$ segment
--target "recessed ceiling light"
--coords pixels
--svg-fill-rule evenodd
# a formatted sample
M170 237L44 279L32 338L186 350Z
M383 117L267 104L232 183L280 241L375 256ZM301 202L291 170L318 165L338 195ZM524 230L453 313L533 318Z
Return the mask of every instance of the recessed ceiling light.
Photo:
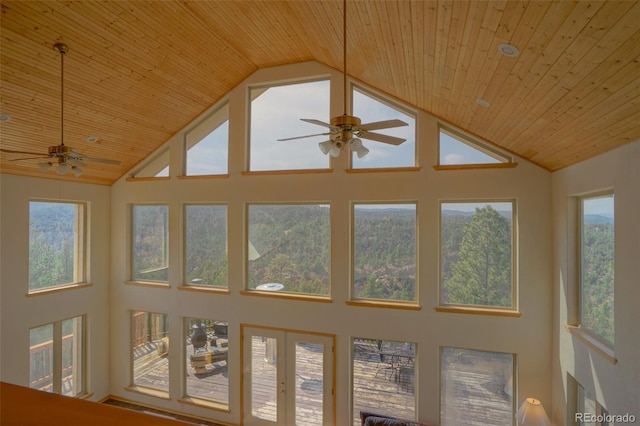
M490 105L491 104L487 101L483 99L479 98L477 98L476 101L477 104L483 107L489 107Z
M98 141L98 137L96 136L90 136L86 138L86 141L90 143L94 143Z
M0 116L0 122L6 122L10 120L11 118L12 117L8 114L1 113Z
M508 57L516 57L518 56L520 52L518 48L517 47L507 43L503 43L498 45L498 51L504 55Z

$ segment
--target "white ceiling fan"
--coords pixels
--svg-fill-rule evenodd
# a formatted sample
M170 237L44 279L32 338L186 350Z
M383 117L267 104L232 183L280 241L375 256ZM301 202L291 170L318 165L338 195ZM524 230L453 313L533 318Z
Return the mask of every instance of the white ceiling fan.
M316 119L300 119L303 121L328 128L330 132L279 139L277 141L287 141L318 136L330 136L329 140L319 143L320 151L337 158L345 147L355 152L361 158L367 155L369 151L362 143L361 138L398 146L403 143L405 139L373 132L371 131L405 126L409 125L401 120L395 119L362 124L360 118L345 114L331 118L330 124ZM343 104L346 112L347 102L347 64L346 31L347 18L346 13L346 0L343 0Z
M61 55L61 141L60 145L48 146L48 153L40 153L36 152L15 150L0 148L1 152L12 154L32 155L34 157L28 157L12 159L9 161L17 161L39 159L48 160L38 163L39 168L44 172L56 164L56 173L60 175L65 175L70 169L77 178L84 172L83 168L87 166L86 162L92 162L116 165L120 165L122 162L115 160L89 157L80 153L75 149L64 144L64 56L69 50L68 45L61 43L57 43L52 47Z

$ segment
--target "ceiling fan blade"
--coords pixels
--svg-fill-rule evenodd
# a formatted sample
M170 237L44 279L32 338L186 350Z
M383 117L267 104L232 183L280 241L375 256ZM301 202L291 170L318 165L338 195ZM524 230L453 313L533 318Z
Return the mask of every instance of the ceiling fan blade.
M116 160L105 159L97 158L93 158L84 156L80 158L82 159L81 160L89 162L93 162L100 163L116 165L121 165L121 162Z
M86 167L88 166L79 159L74 157L69 157L66 162L73 166L78 167Z
M20 154L37 155L44 157L45 157L49 156L46 154L33 152L27 151L21 151L6 149L1 149L0 147L0 150L1 152L10 153Z
M392 136L375 133L364 131L360 131L357 136L360 138L363 138L393 145L399 145L406 141L406 139L396 137Z
M313 119L301 119L301 121L304 121L308 123L318 125L329 128L333 131L338 131L342 130L339 127L331 125L331 124L323 122L319 120Z
M21 158L11 159L8 161L20 161L25 160L44 159L48 159L51 157L41 155L37 157L29 157Z
M392 120L388 120L368 123L360 125L359 128L366 131L398 127L407 126L409 125L405 122L398 119L394 119Z
M321 134L316 134L301 136L285 138L281 139L277 139L277 141L286 141L299 139L312 137L319 136L324 136L332 134L330 133L319 133Z

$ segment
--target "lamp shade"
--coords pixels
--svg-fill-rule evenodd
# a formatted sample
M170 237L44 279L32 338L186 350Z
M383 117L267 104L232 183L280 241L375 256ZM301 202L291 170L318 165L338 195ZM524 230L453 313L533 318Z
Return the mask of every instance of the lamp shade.
M530 426L550 426L551 423L540 401L534 398L526 398L516 413L516 419L521 425Z
M56 173L60 175L63 175L67 173L70 168L70 166L66 163L60 163L56 169Z

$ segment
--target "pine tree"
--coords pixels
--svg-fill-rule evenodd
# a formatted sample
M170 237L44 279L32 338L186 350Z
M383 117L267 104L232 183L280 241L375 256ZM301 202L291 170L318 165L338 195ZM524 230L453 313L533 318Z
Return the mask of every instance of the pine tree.
M451 278L444 283L445 291L448 296L447 303L508 307L512 305L511 254L511 222L490 206L477 209L471 221L465 225L464 232L457 259L451 266L452 273Z

